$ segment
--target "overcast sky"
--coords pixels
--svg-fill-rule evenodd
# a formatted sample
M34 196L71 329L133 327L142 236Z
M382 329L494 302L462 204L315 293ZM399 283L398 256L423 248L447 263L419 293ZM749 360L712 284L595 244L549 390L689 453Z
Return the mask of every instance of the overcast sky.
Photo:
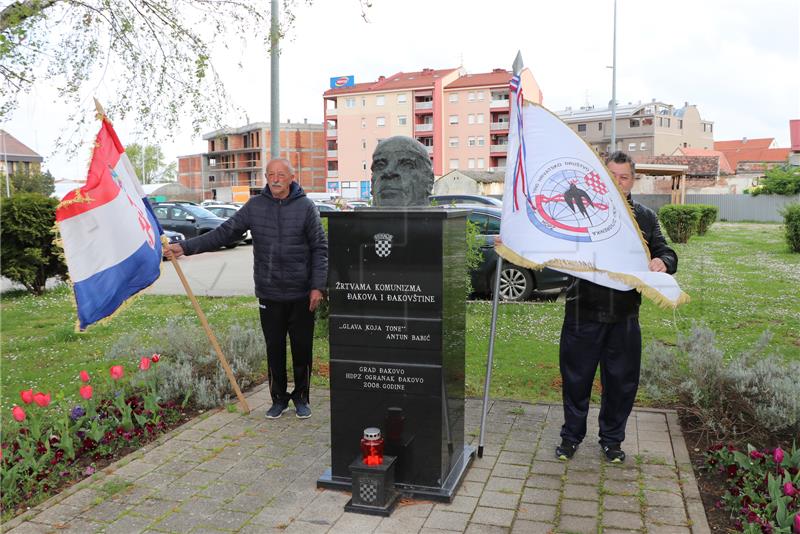
M281 120L321 122L323 117L322 96L332 76L354 75L356 82L366 82L401 71L463 67L472 74L498 67L509 69L518 49L543 90L545 106L553 110L586 105L606 106L611 96L613 0L512 1L508 0L374 0L365 23L356 0L316 0L313 6L298 8L296 22L281 51ZM780 147L789 147L788 120L800 118L800 2L796 0L618 0L617 59L617 93L620 104L655 99L681 107L685 101L697 105L702 118L715 123L714 139L774 137ZM2 127L45 157L45 166L58 178L85 179L89 153L88 143L77 157L68 158L51 148L60 130L66 128L67 109L57 103L52 88L43 84L21 99L19 109ZM229 115L227 125L240 126L247 120L269 122L269 58L256 41L240 51L241 71L228 59L218 66L233 101L247 113ZM188 119L172 140L163 132L147 132L146 142L159 142L168 158L204 151L205 145L199 136L192 135ZM141 142L133 122L116 121L115 125L123 143ZM82 137L91 141L97 129L96 123Z

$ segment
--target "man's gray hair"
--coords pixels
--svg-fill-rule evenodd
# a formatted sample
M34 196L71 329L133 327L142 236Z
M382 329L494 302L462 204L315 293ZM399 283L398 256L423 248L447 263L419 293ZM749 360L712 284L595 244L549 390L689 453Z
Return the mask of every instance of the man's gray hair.
M268 167L269 163L276 162L283 162L286 166L290 174L293 175L295 174L295 170L292 165L290 161L286 158L278 157L280 158L274 158L269 161L267 165Z

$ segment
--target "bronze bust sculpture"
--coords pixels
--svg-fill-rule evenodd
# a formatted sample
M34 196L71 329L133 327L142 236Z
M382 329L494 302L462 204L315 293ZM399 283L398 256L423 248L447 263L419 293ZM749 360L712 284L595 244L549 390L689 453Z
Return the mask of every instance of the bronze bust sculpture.
M412 138L403 136L395 136L379 142L373 154L371 167L372 179L373 206L381 207L429 206L428 197L431 193L434 179L430 158L424 145Z

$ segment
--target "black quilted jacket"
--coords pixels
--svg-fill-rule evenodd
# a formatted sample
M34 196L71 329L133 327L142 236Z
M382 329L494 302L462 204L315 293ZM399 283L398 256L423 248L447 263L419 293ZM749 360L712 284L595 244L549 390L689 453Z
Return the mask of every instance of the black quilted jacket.
M641 294L637 290L622 291L610 288L577 278L573 278L567 290L566 299L566 313L568 317L601 322L617 322L638 315L641 299ZM660 228L657 216L653 210L635 202L628 195L628 200L632 207L635 218L649 249L651 258L660 258L665 264L669 275L677 272L678 260L676 253L668 246Z
M251 231L253 242L255 294L259 298L277 301L297 300L307 296L311 289L326 290L328 264L327 241L318 212L312 200L308 199L299 184L292 182L288 198L280 200L273 197L267 185L260 195L253 197L233 216L215 230L181 243L186 255L190 255L217 249L235 240L247 230Z

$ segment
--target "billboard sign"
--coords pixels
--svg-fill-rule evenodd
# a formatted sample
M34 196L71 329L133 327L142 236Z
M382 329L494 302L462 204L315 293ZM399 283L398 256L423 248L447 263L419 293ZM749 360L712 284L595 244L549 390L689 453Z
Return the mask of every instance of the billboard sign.
M354 86L354 75L350 75L346 76L330 77L330 88L335 89Z

